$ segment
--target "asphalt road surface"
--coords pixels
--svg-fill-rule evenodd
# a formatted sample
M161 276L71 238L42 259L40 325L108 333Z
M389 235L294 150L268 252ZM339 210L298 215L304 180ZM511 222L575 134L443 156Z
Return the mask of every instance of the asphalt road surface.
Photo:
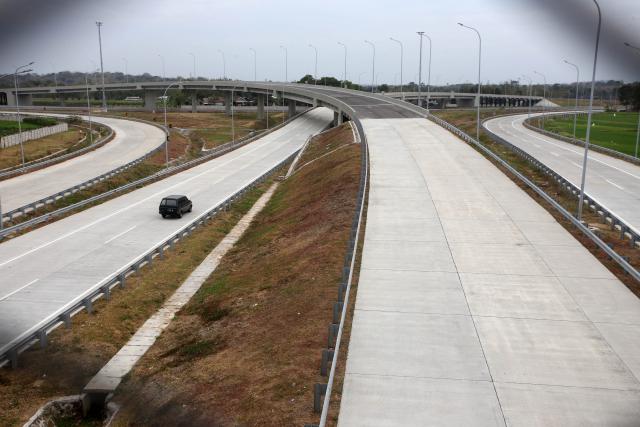
M114 139L103 146L95 150L51 166L6 180L0 181L0 194L3 211L7 212L74 186L92 178L96 177L139 158L164 143L164 133L160 128L147 124L123 119L99 117L92 117L93 121L107 126L113 129L115 133ZM83 117L86 121L89 117Z

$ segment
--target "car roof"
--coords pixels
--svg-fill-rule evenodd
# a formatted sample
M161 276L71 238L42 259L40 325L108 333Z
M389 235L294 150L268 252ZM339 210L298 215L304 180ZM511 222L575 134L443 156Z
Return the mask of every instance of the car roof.
M179 199L183 197L187 197L183 195L171 195L169 196L164 197L164 199Z

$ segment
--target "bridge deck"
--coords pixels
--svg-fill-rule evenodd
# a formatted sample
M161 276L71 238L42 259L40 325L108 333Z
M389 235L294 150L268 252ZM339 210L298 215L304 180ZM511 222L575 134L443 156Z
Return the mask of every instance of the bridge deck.
M473 149L439 127L422 119L363 120L371 151L371 184L364 249L338 424L345 426L456 425L493 426L506 425L633 425L640 417L640 328L640 301L541 207Z

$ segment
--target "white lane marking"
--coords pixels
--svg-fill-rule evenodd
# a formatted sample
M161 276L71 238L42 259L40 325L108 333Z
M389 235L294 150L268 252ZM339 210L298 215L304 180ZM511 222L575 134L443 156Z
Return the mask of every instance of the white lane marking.
M202 172L185 179L169 187L163 189L145 198L101 218L76 229L53 240L43 244L6 261L0 263L0 267L4 266L33 253L49 246L59 241L83 231L95 225L111 218L150 200L168 192L174 188L181 186L204 175L214 172L218 172L223 167L251 154L256 151L264 149L264 147L273 143L265 138L271 137L272 141L278 133L287 135L295 129L301 127L300 124L305 125L307 123L297 120L292 123L292 128L288 129L284 127L266 136L262 139L257 141L257 144L252 146L252 148L243 153L237 154L240 149L227 153L232 155L228 161L219 164ZM183 172L189 173L194 170L190 169ZM220 159L225 156L217 158Z
M542 147L538 144L533 143L535 144L533 145L537 148L541 148Z
M521 117L511 121L511 125L515 131L525 135L525 136L537 139L546 143L554 146L558 148L582 156L583 152L573 150L560 144L551 141L533 134L534 131L529 131L521 125L521 129L515 126L515 122L525 120ZM608 163L595 158L590 155L589 159L593 161L609 167L632 177L640 180L640 176L634 174L617 167Z
M559 157L561 156L557 153L552 151L550 152L553 156L557 157Z
M0 301L2 301L8 298L22 290L32 285L38 281L40 279L36 279L23 286L14 291L13 291L1 298L0 297Z
M621 190L625 190L623 189L625 188L607 179L605 179L605 181L617 188Z
M570 162L570 163L580 169L582 169L582 166L574 162Z
M137 227L137 225L134 225L128 229L118 234L103 243L107 244L121 236L127 233Z

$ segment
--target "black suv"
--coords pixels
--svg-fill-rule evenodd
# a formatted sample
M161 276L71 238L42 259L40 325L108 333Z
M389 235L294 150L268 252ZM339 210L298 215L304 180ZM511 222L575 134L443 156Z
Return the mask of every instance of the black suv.
M173 196L168 196L162 199L159 208L159 212L164 219L168 216L177 216L178 218L182 217L183 213L192 211L192 203L186 196L182 195L171 195Z

